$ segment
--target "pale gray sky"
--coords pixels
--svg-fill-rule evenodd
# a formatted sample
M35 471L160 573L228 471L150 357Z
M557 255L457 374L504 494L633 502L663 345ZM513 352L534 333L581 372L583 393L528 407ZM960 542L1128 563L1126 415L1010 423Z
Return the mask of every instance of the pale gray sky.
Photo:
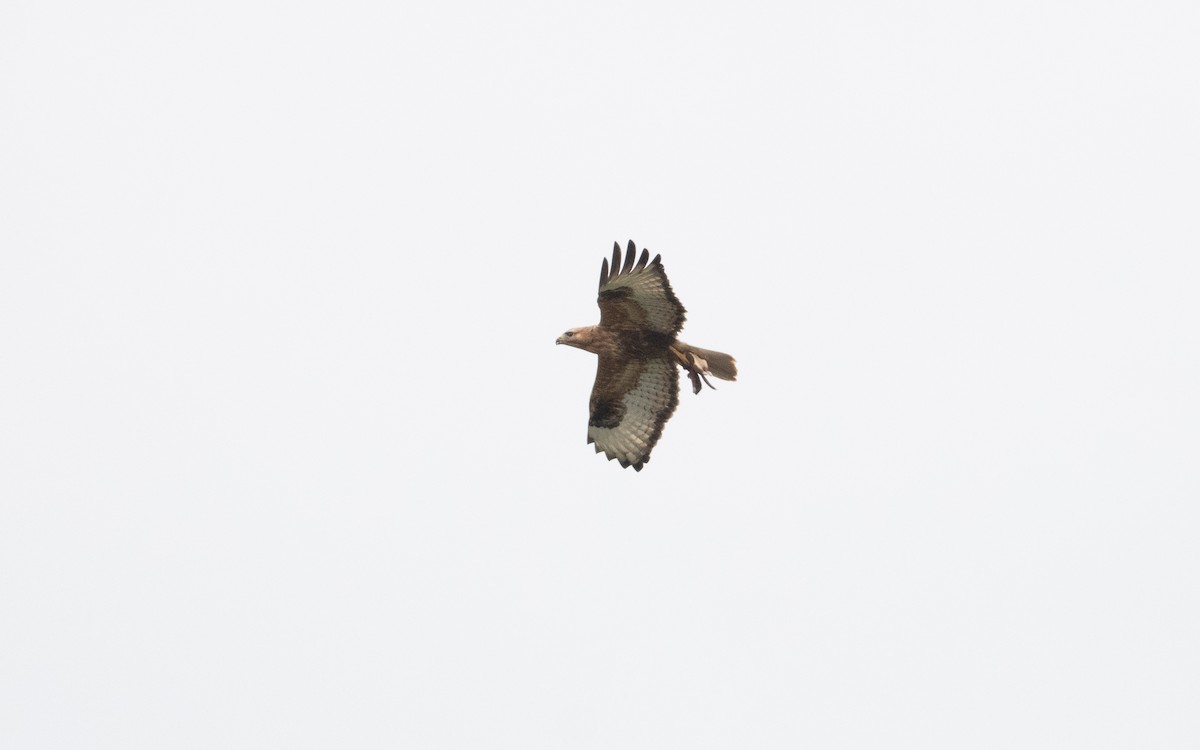
M1180 748L1200 744L1200 509L1200 226L1200 13L1194 3L606 3L5 3L0 18L0 746L15 748ZM629 238L659 254L689 315L684 340L736 355L742 379L683 400L645 471L620 470L584 443L594 357L553 344L565 328L593 323L600 259Z

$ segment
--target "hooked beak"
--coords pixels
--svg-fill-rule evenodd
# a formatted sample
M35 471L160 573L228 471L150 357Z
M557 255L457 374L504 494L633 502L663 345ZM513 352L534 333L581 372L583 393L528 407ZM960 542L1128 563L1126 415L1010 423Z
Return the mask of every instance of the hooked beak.
M560 335L556 340L556 345L560 345L564 343L564 341L563 336Z

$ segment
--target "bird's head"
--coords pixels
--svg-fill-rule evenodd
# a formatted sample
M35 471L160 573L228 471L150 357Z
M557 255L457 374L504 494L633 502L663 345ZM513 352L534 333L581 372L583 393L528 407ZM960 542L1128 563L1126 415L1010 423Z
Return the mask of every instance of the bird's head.
M556 344L563 344L580 348L585 348L591 339L592 326L569 329L557 338Z

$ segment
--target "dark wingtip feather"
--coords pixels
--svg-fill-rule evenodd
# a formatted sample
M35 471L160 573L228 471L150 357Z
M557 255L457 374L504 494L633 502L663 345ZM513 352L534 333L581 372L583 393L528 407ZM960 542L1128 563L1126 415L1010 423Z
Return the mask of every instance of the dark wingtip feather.
M628 247L624 263L621 272L623 274L628 274L632 269L636 255L636 249L633 242L630 240Z
M634 467L635 471L640 472L644 466L644 462L639 462L641 463L633 464L633 469Z
M603 287L608 280L609 272L608 260L609 259L605 258L602 263L602 270L601 272L599 286Z
M613 254L611 266L611 274L610 279L618 275L621 264L621 251L618 243L614 242Z
M656 254L653 259L649 264L651 266L656 266L660 265L661 258L661 254Z
M648 250L643 247L641 255L634 269L635 271L639 271L646 267L649 257Z

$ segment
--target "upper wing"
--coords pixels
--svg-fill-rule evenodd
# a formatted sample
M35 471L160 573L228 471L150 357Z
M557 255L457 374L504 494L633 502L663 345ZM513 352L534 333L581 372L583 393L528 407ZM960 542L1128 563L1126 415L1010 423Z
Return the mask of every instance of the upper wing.
M603 451L609 460L617 459L623 467L633 466L638 472L649 459L650 453L660 437L664 426L678 404L678 377L673 363L666 357L632 361L602 354L599 359L597 375L591 396L588 441L595 444L597 453Z
M686 312L672 290L658 255L648 262L648 251L644 249L635 266L636 246L629 241L623 267L619 247L615 242L611 271L607 258L603 262L599 288L598 304L601 310L600 326L614 328L637 328L648 329L674 337L683 326Z

